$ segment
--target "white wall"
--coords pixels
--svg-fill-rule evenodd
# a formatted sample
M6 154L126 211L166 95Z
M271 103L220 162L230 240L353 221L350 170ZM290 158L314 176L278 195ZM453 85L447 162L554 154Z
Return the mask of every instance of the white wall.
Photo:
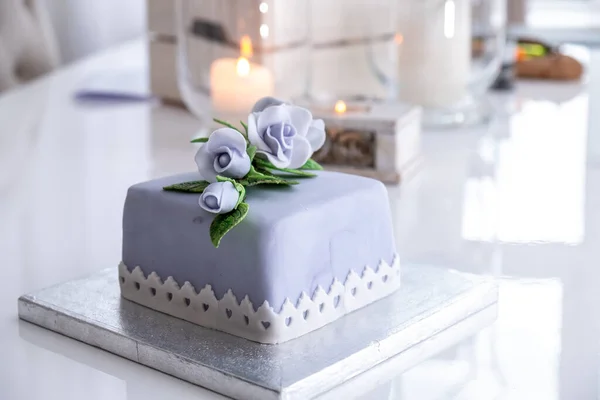
M145 10L145 0L46 0L48 5L61 52L63 63L68 63L87 55L126 40L142 35L146 31Z

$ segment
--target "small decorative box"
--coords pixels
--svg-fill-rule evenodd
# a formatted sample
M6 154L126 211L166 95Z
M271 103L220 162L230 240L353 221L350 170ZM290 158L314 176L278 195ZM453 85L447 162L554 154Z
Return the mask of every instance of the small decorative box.
M411 175L417 168L420 162L421 122L421 108L399 103L377 103L370 105L346 105L342 102L343 108L335 111L334 107L311 107L316 118L322 118L327 128L327 140L322 149L315 153L314 158L328 169L371 177L387 183L396 184Z

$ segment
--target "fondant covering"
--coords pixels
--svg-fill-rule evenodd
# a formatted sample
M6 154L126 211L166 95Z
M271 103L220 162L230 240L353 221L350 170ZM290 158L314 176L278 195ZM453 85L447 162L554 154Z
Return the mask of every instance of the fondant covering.
M396 253L386 188L380 182L367 178L331 172L320 171L317 178L300 179L301 184L289 187L264 186L247 189L248 216L224 237L218 249L210 241L209 228L214 216L198 207L198 194L170 192L162 190L167 185L201 179L199 173L189 173L166 177L134 185L129 189L125 204L123 223L123 262L130 270L139 266L146 276L154 272L162 277L171 277L181 286L187 281L197 289L209 284L219 299L230 289L239 300L247 296L256 309L266 301L278 312L287 298L295 303L303 292L312 295L319 285L327 292L335 279L343 282L352 270L359 274L368 266L376 268L382 260L391 265Z

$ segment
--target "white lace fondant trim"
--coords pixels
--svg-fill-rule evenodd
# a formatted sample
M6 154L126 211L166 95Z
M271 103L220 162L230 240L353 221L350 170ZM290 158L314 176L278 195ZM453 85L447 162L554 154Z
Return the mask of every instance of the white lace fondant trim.
M400 265L397 255L390 266L382 260L376 271L367 266L361 275L351 271L343 284L335 279L328 292L318 287L311 298L304 291L295 305L287 298L278 314L266 300L256 311L247 295L240 303L230 289L220 300L216 298L211 286L207 285L199 292L187 281L182 287L170 276L164 282L154 271L146 278L140 267L135 267L131 273L123 262L119 266L119 280L123 297L148 307L202 326L222 331L254 341L269 344L281 343L300 336L317 329L351 312L363 307L392 293L400 287Z

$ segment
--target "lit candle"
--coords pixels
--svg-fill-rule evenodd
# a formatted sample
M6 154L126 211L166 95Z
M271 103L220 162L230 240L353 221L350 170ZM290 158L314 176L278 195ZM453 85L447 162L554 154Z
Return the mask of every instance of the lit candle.
M299 105L307 108L312 111L313 115L343 117L347 116L354 118L364 115L369 114L371 110L371 106L363 103L351 103L349 104L342 100L337 100L334 104L328 103L317 103L313 102L307 103L299 103Z
M266 67L249 62L248 57L252 56L252 46L249 38L246 36L241 39L241 57L237 59L231 58L223 58L215 60L211 65L210 80L212 103L215 113L223 115L241 115L249 113L253 105L261 98L267 96L273 96L274 90L274 83L272 74Z
M344 101L338 100L340 101L337 101L334 107L335 112L340 115L345 113L347 109L346 103Z

